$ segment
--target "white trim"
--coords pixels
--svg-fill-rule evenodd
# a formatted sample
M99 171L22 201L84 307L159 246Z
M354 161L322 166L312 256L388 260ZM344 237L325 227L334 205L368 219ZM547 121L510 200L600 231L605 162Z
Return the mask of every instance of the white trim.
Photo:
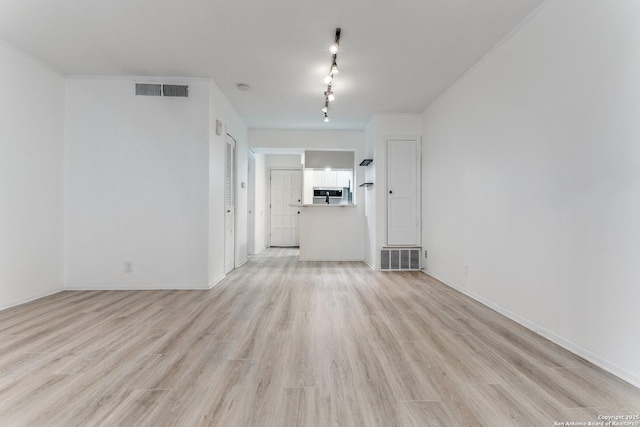
M16 46L4 40L0 39L0 45L4 46L8 49L21 56L24 58L29 60L52 72L63 79L66 79L67 77L64 73L51 65L22 50Z
M65 291L65 288L56 288L56 289L37 294L32 295L25 298L21 298L10 302L7 304L0 305L0 311L6 310L14 307L34 301L45 297Z
M226 276L227 275L223 274L209 283L208 288L209 289L211 289L222 281Z
M456 290L490 308L552 342L581 357L636 387L640 387L640 376L605 359L584 348L569 341L512 312L505 308L486 299L479 295L467 290L456 284L445 279L423 270L424 273L438 280L448 286Z
M376 267L372 264L366 260L361 261L363 262L373 270L377 271Z
M242 266L246 263L248 262L248 258L249 257L245 258L241 261L240 261L238 265L236 265L236 269L241 267Z
M261 249L255 254L253 255L257 255L261 253L268 248L266 247L268 246L265 246Z
M129 284L116 283L112 284L71 284L66 286L65 290L81 291L84 290L208 290L213 285L193 284Z
M130 75L64 75L64 79L75 80L114 80L118 81L125 80L133 80L139 83L155 82L158 83L171 84L184 81L185 82L209 82L213 79L206 77L195 77L173 76L152 76Z

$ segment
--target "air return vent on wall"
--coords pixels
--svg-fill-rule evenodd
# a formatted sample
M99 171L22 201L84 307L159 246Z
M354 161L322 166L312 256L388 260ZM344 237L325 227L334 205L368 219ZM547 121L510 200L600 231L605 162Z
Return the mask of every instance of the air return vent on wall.
M136 95L141 96L156 96L179 97L188 97L188 85L167 85L144 83L136 83Z
M159 84L154 84L136 83L136 95L141 96L162 96L162 86Z
M188 97L188 85L163 85L163 96L182 97Z
M386 248L381 250L381 270L420 270L420 256L421 248L416 247L414 248Z

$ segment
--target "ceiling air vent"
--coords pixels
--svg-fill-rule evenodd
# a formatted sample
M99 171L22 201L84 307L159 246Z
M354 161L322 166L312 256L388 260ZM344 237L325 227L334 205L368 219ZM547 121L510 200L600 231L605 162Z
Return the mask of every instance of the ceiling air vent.
M141 96L162 96L162 88L160 84L156 84L136 83L136 87L135 91L136 95Z
M188 86L186 85L163 85L163 96L182 97L188 97Z

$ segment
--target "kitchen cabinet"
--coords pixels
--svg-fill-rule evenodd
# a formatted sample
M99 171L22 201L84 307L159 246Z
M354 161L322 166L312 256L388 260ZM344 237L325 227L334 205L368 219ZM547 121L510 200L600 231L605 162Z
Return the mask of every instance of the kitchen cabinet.
M318 170L314 170L312 173L313 184L312 187L326 187L325 182L325 171Z
M336 171L336 187L351 187L351 171Z
M313 195L313 190L315 179L315 174L314 176L315 171L307 169L303 171L303 203L312 203Z
M335 187L342 188L349 187L353 192L353 174L351 170L342 170L334 171L318 170L304 169L304 175L303 198L305 203L311 204L313 196L313 187Z
M337 172L335 171L324 171L324 182L323 187L339 187L339 185L337 185Z
M311 178L313 185L310 187L350 187L351 171L321 171L317 170L315 171L306 171L312 173L305 173L305 178Z

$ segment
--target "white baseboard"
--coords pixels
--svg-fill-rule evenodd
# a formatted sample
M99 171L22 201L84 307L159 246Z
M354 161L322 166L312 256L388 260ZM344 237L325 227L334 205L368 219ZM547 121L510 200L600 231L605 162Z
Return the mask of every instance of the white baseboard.
M226 276L225 274L224 274L210 282L208 286L208 289L210 289L212 288L223 280Z
M313 258L314 259L299 257L299 261L326 262L366 262L362 259L341 259L321 258L323 259Z
M366 260L363 260L363 262L371 268L371 269L376 270L377 270L375 266Z
M596 354L561 337L518 315L501 306L490 301L479 295L467 290L455 283L443 278L423 270L424 273L440 281L446 285L462 293L499 313L534 332L603 369L636 387L640 388L640 375L621 367L614 363L603 358Z
M22 298L0 305L0 311L8 309L17 306L45 297L61 292L65 290L64 288L57 288L55 289L36 294L28 296L29 297Z
M209 285L195 284L127 284L117 283L115 284L68 284L65 286L65 290L81 291L82 290L206 290L210 289Z
M243 260L235 267L236 269L239 268L244 265L244 264L248 262L248 258L246 258Z

